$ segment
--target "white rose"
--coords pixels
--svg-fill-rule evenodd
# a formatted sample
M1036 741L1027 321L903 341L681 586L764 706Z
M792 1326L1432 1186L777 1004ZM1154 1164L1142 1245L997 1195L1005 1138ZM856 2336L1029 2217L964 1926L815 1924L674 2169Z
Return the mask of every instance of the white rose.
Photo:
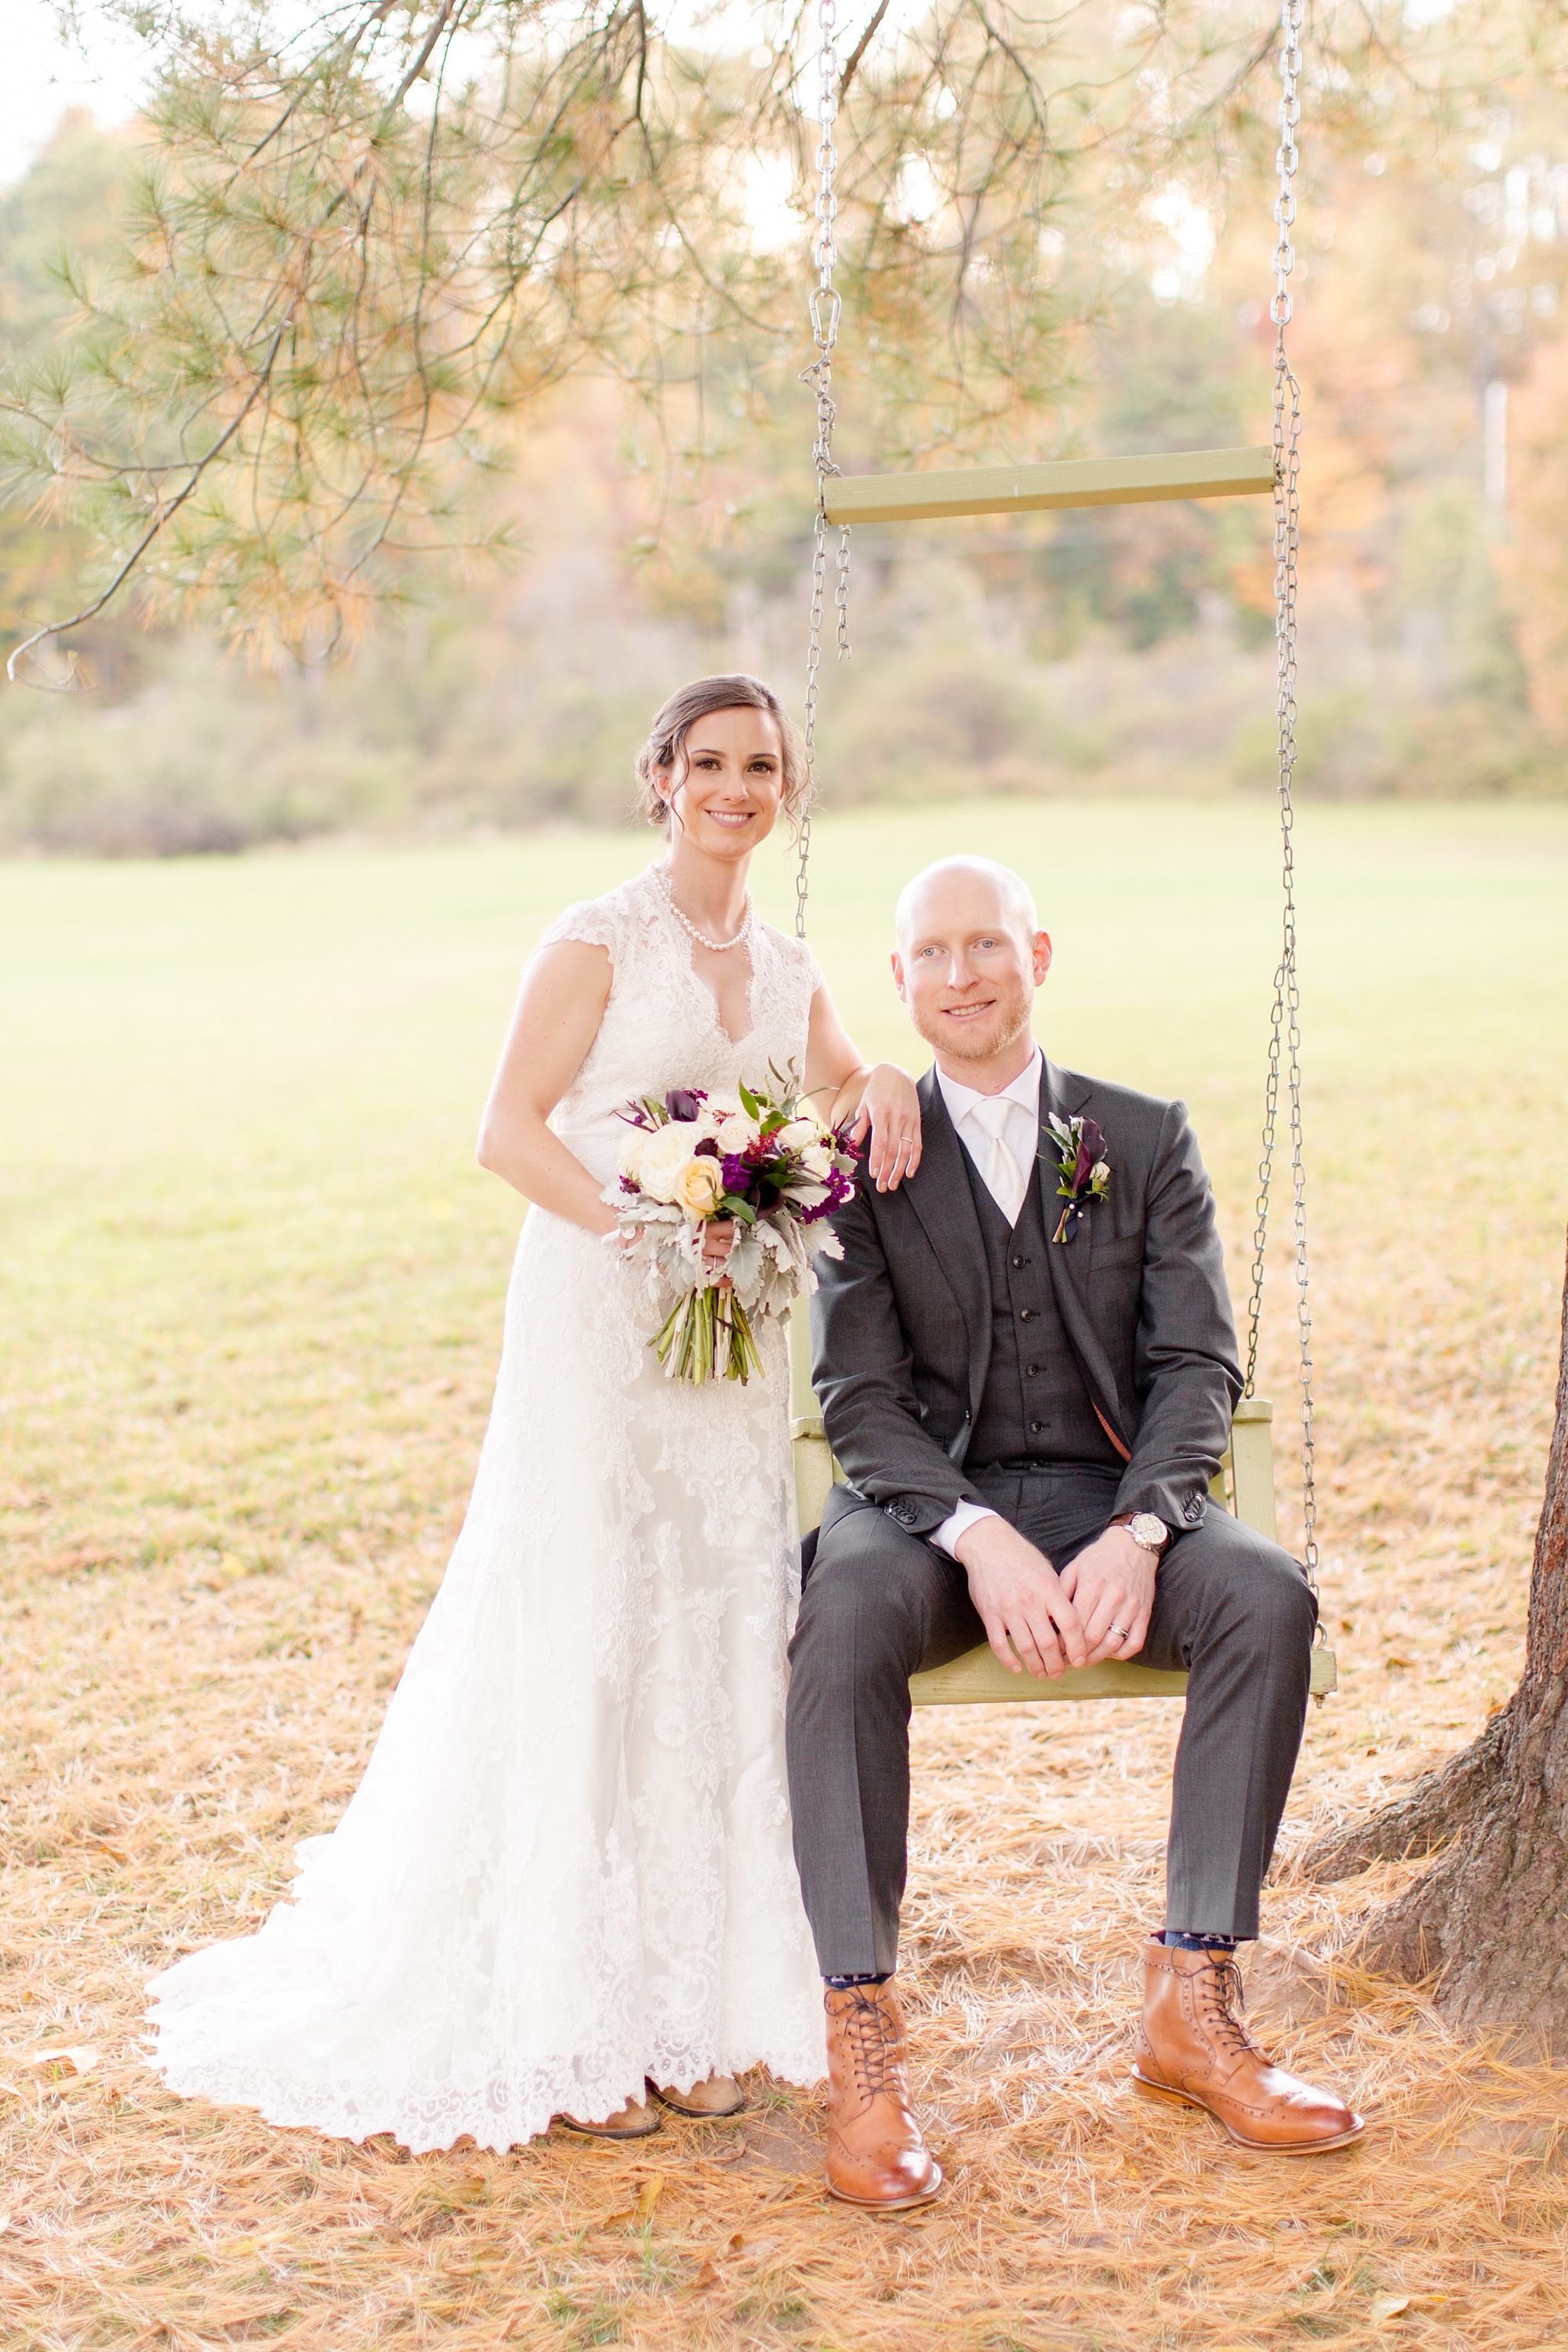
M822 1130L816 1120L797 1116L778 1131L775 1141L785 1150L802 1150L818 1144Z
M742 1115L742 1107L738 1095L721 1090L713 1090L707 1095L704 1109L720 1121Z
M621 1150L618 1163L618 1173L635 1182L640 1182L642 1154L650 1139L648 1131L633 1127L629 1131Z
M665 1202L675 1202L682 1172L693 1155L697 1142L702 1139L695 1122L673 1122L658 1129L643 1141L637 1181L654 1199Z
M829 1174L832 1165L832 1154L825 1145L818 1143L806 1150L803 1155L803 1163L807 1172L817 1179L824 1179Z
M738 1155L744 1152L757 1139L756 1124L739 1112L726 1116L717 1129L716 1139L723 1153Z

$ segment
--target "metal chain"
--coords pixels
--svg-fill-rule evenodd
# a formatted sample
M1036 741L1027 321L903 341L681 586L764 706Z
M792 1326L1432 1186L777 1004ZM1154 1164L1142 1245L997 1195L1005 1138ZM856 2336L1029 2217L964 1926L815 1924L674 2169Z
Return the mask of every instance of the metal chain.
M1292 788L1296 761L1297 614L1300 505L1300 388L1289 362L1284 331L1292 316L1293 227L1297 210L1292 183L1299 166L1300 34L1306 0L1281 0L1279 190L1273 215L1279 231L1275 255L1276 288L1269 311L1275 327L1272 438L1275 460L1274 529L1277 663L1278 793L1281 827L1283 918L1281 957L1275 977L1248 1316L1246 1395L1254 1394L1282 1050L1289 1105L1293 1197L1303 1475L1304 1560L1310 1585L1317 1589L1314 1397L1302 1127Z
M796 889L796 935L805 938L812 808L816 793L816 743L826 563L826 482L839 471L831 453L836 408L831 387L831 366L843 303L834 286L837 202L834 178L837 158L834 132L840 100L837 47L837 0L819 0L820 140L817 154L819 179L813 257L818 277L809 305L816 359L800 378L816 393L816 430L813 451L817 493L814 530L805 712L807 784L800 827ZM841 528L837 570L837 658L848 658L849 528Z

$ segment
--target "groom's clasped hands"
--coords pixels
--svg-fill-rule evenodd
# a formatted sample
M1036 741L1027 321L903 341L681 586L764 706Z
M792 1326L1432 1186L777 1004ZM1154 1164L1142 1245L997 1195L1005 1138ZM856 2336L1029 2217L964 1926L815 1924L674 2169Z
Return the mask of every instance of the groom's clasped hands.
M999 1515L989 1514L976 1520L956 1539L955 1555L967 1576L970 1592L994 1653L1010 1672L1058 1677L1068 1668L1136 1656L1143 1644L1154 1595L1156 1556L1137 1544L1124 1527L1110 1527L1059 1573L1036 1546Z

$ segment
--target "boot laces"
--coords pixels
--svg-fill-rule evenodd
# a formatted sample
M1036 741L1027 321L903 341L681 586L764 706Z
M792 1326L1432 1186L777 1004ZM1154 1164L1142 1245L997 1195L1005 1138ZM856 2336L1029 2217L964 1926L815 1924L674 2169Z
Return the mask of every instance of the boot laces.
M1204 2021L1222 2045L1237 2055L1247 2053L1261 2056L1262 2053L1235 2011L1245 2011L1243 1979L1236 1959L1227 1957L1216 1958L1211 1955L1199 1980Z
M870 1998L865 1989L856 1988L856 2000L845 2016L844 2024L858 2089L869 2096L898 2087L890 2078L899 2037L884 2005Z

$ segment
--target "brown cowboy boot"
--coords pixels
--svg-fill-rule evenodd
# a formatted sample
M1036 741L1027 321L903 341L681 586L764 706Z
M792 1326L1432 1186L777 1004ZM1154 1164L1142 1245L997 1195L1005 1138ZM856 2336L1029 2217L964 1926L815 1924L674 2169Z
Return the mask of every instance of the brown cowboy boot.
M829 2074L826 2181L832 2197L864 2209L895 2212L930 2200L941 2188L943 2176L927 2150L909 2099L906 2076L907 2045L901 2011L892 1982L826 1989L826 2000Z
M1252 2151L1300 2156L1343 2147L1362 2136L1365 2122L1335 2097L1273 2065L1232 2011L1242 2006L1242 1980L1233 1955L1226 1949L1194 1951L1165 1946L1157 1935L1145 1941L1142 2024L1132 2076L1137 2091L1204 2108L1218 2121L1236 2143Z

